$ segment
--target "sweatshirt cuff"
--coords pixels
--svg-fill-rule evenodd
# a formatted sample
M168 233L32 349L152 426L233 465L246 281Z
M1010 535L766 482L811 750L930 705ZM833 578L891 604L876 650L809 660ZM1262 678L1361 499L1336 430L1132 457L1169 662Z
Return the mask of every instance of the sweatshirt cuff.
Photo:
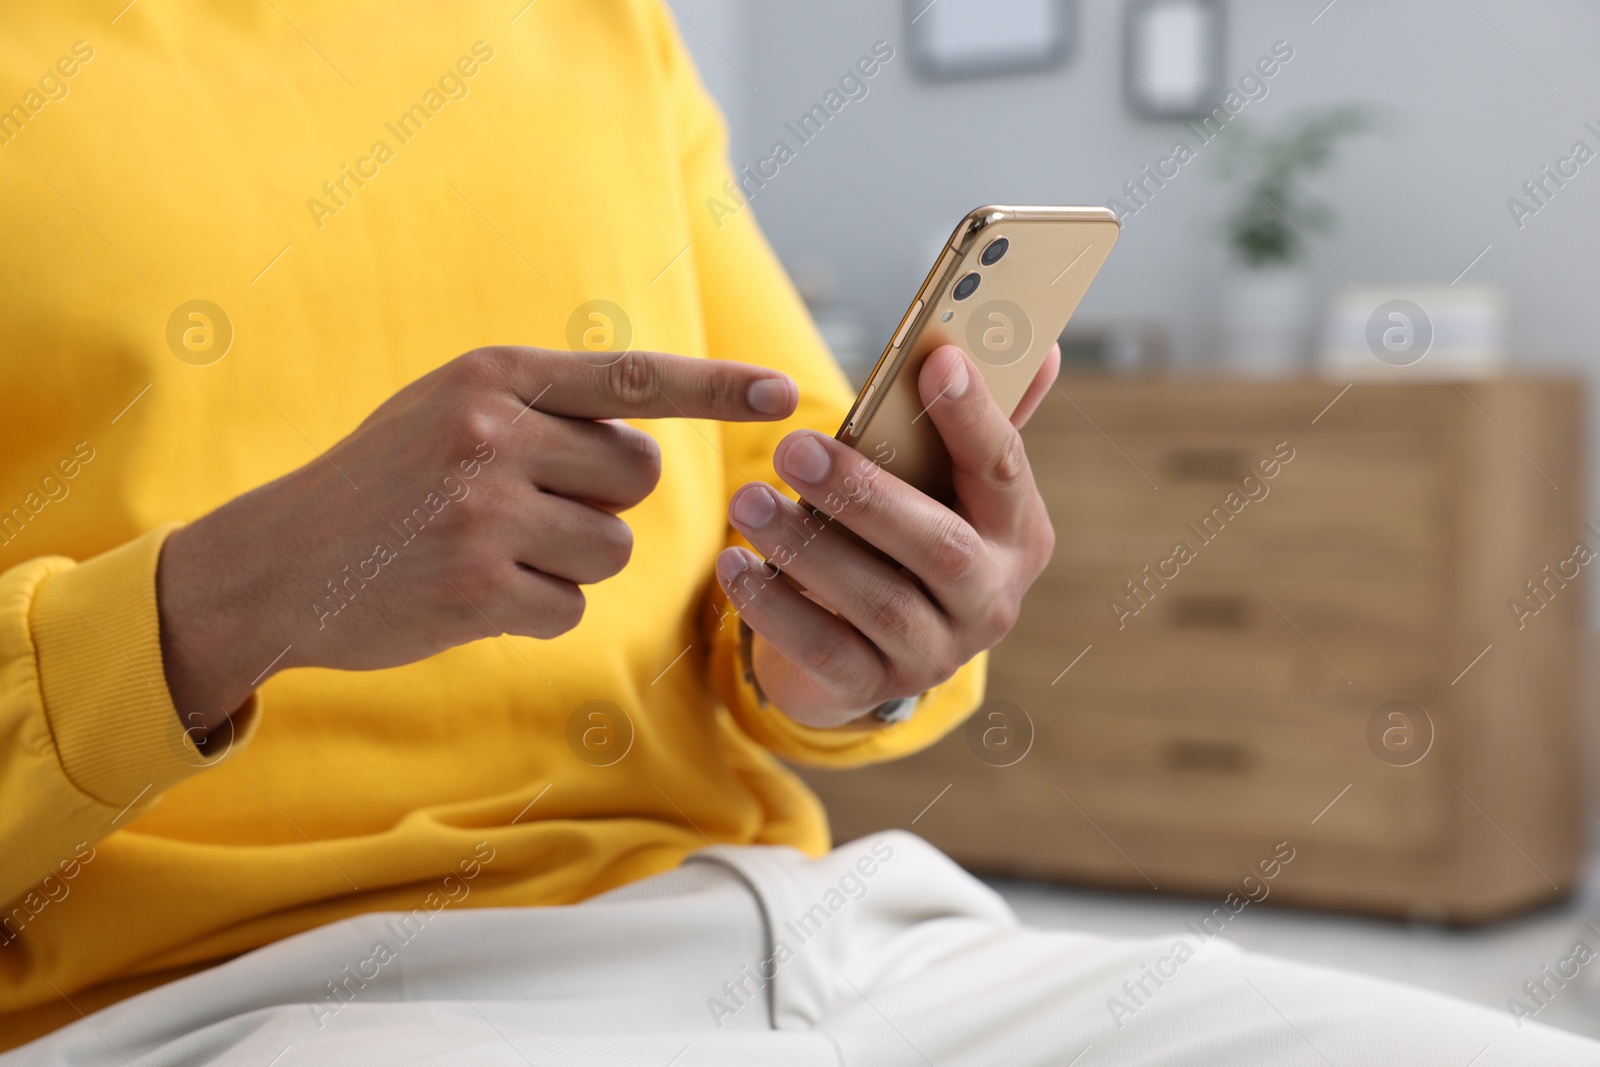
M156 576L162 545L176 525L166 525L78 565L45 576L36 589L29 619L37 657L42 701L64 773L77 788L102 804L119 809L141 802L148 804L171 786L215 764L249 739L258 718L255 696L233 718L231 742L219 753L202 754L183 728L166 683L161 648Z

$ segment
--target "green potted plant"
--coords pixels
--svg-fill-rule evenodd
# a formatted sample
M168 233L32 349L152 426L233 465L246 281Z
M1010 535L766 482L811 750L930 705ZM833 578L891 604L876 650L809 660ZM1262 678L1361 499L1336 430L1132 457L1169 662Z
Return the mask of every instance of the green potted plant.
M1291 372L1304 365L1313 309L1313 288L1309 261L1318 254L1311 242L1315 236L1331 232L1337 221L1335 210L1308 190L1308 180L1331 165L1340 141L1371 126L1368 110L1353 104L1309 110L1291 116L1270 133L1260 133L1236 120L1221 135L1218 173L1234 187L1234 203L1223 224L1232 264L1220 305L1224 362L1237 370L1256 373Z

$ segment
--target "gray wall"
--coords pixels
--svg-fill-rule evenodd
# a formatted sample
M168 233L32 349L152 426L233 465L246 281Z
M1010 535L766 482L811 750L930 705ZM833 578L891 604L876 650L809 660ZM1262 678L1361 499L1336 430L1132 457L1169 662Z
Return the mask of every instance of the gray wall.
M1600 151L1600 138L1582 128L1587 120L1600 127L1600 8L1588 0L1549 0L1536 6L1501 0L1334 0L1231 0L1227 68L1235 78L1280 39L1297 53L1244 117L1268 123L1301 106L1356 100L1386 107L1390 130L1353 141L1320 187L1343 215L1341 231L1316 241L1336 269L1313 256L1317 276L1328 294L1345 284L1337 270L1358 284L1397 282L1449 283L1486 246L1493 246L1465 280L1503 285L1513 299L1512 348L1524 365L1569 367L1587 374L1600 362L1596 283L1600 278L1600 160L1591 163L1519 232L1505 202L1581 137ZM734 163L753 162L779 137L795 142L783 125L813 105L875 40L888 40L899 54L871 83L867 98L851 103L756 196L754 209L785 261L831 263L875 342L889 330L927 266L923 259L962 213L982 202L1105 202L1144 165L1166 154L1183 126L1135 119L1122 97L1122 2L1081 0L1078 49L1067 67L1043 74L932 84L914 76L905 48L902 6L893 0L741 3L737 0L675 0L685 36L732 124ZM1214 297L1225 260L1217 228L1221 197L1204 151L1125 226L1124 238L1085 302L1081 316L1133 314L1158 318L1172 331L1179 365L1202 368L1215 350Z
M1387 106L1392 129L1352 143L1322 187L1344 215L1343 230L1316 243L1354 282L1449 281L1484 247L1494 245L1467 280L1501 283L1515 299L1514 347L1520 355L1566 365L1588 363L1600 350L1586 308L1600 269L1600 160L1583 171L1519 233L1504 202L1581 136L1600 147L1582 123L1600 120L1600 7L1580 0L1555 0L1533 9L1504 0L1338 0L1313 24L1325 1L1235 0L1229 6L1229 70L1239 73L1281 38L1297 53L1245 117L1268 122L1303 105L1356 100ZM899 55L841 115L757 196L756 212L782 254L831 261L875 324L887 329L924 267L895 229L919 245L934 243L962 212L982 201L1104 202L1185 132L1179 123L1137 121L1121 99L1121 44L1121 2L1081 0L1078 54L1058 72L955 83L930 83L914 78L905 54L901 4L892 1L737 4L737 0L678 0L683 32L733 125L735 163L755 160L806 109L877 39L894 43ZM1210 348L1209 284L1223 260L1216 231L1218 198L1204 154L1128 223L1122 244L1089 297L1089 312L1150 313L1167 320L1186 362L1205 360ZM1344 282L1318 259L1319 272L1330 289Z

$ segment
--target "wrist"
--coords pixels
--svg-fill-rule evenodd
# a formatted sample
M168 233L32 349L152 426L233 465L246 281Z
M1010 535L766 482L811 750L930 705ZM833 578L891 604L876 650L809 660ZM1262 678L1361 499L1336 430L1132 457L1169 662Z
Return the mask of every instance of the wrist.
M285 647L274 643L270 599L252 592L266 587L259 577L271 568L258 542L245 552L230 552L226 532L229 517L218 511L172 533L163 546L157 569L157 597L163 665L168 689L182 725L195 739L203 739L238 711L269 672L264 670Z
M803 724L825 729L873 730L908 721L915 712L923 696L921 693L898 698L893 698L865 708L845 708L829 714L827 718L832 721L825 724L805 723L780 706L776 709ZM744 681L753 691L759 704L764 707L772 703L760 683L756 672L755 636L749 625L741 619L739 623L739 651L741 671Z

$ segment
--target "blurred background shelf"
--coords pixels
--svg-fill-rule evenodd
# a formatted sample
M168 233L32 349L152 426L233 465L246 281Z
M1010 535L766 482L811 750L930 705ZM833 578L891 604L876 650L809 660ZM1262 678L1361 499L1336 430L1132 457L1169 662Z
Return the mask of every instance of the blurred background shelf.
M1066 379L1025 430L1031 458L1059 537L1055 560L1025 601L1021 623L993 655L987 702L972 722L922 755L862 772L802 772L826 803L838 839L907 824L975 871L1111 887L1224 896L1282 841L1296 852L1272 885L1278 903L1468 924L1499 918L1571 893L1582 858L1580 684L1583 605L1579 582L1549 579L1579 542L1600 543L1584 526L1583 388L1567 378L1357 385L1340 395L1341 383L1155 377ZM1170 562L1180 541L1194 553L1189 563ZM1513 597L1540 611L1517 618ZM1526 584L1542 582L1543 607Z

